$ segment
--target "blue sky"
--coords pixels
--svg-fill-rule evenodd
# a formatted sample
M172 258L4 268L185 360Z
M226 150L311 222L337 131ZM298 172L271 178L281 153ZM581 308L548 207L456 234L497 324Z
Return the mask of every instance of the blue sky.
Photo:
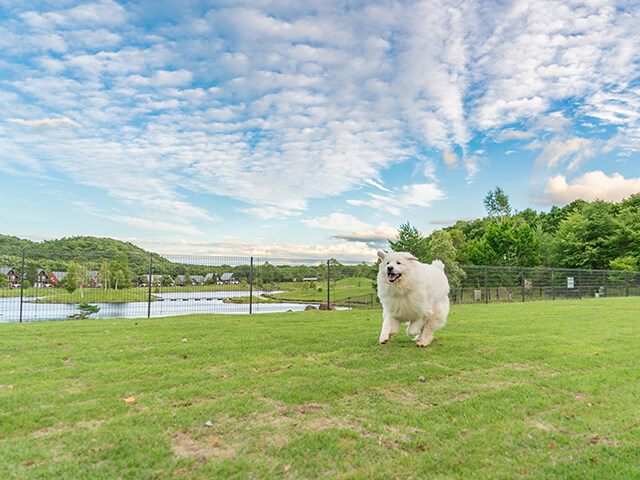
M426 234L459 220L484 216L483 197L496 186L503 187L515 209L547 210L579 198L618 201L640 191L640 3L636 1L350 1L184 0L0 1L0 233L38 240L80 235L114 237L160 253L168 253L374 260L376 252L407 220Z

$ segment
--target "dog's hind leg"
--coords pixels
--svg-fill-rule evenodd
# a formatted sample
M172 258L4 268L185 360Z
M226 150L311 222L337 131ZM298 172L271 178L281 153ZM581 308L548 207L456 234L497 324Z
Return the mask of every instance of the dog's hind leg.
M448 299L435 306L433 314L428 319L424 329L420 338L417 340L416 345L422 347L427 347L433 340L433 332L437 329L445 325L449 309L449 304Z
M433 329L427 324L422 334L419 338L413 339L416 341L416 345L420 347L427 347L433 340Z
M417 336L419 337L424 329L425 325L425 321L426 320L423 319L419 320L415 320L410 323L407 328L406 332L408 336Z
M383 321L382 330L380 335L379 342L381 344L386 344L391 337L396 333L397 333L400 327L400 322L391 316L389 315L385 315Z

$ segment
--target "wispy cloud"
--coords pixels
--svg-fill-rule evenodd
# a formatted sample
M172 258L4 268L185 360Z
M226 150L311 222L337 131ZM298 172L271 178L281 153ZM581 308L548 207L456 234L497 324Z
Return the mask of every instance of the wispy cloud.
M307 219L302 219L301 221L308 226L314 228L318 228L330 230L345 231L351 231L361 229L366 229L371 227L370 225L357 219L351 215L336 212L324 217L318 217Z
M17 118L8 118L7 121L13 123L24 125L36 128L48 128L71 127L77 127L80 125L78 123L66 117L62 117L58 118L49 118L34 120L28 120Z
M640 90L636 87L640 57L640 8L611 1L576 4L558 0L523 2L424 0L413 2L356 2L345 9L344 2L177 2L164 2L161 10L149 0L69 2L58 3L21 3L13 6L12 16L0 25L3 79L0 90L4 121L0 122L0 169L25 175L57 174L94 188L133 210L123 213L119 221L143 226L134 220L150 215L165 221L168 210L198 226L198 231L218 219L215 202L192 200L222 195L237 202L232 212L274 222L303 215L310 229L315 218L330 217L331 213L308 213L318 200L345 196L353 204L397 217L412 208L427 208L448 197L443 177L474 183L491 163L477 148L489 142L523 141L538 153L537 168L578 175L595 155L615 150L629 156L640 150ZM424 171L424 184L414 178L400 185L383 177L406 162L412 164L406 171ZM574 129L589 123L606 132L598 140ZM369 223L350 229L365 232L376 228Z
M536 161L537 165L544 168L552 168L565 163L569 164L565 167L570 171L575 170L578 165L588 158L594 157L595 153L592 147L593 141L585 138L574 137L564 140L555 140L547 142L543 145L539 144L533 144L527 147L533 149L542 146L542 151Z
M385 195L374 193L369 193L367 200L353 199L347 200L348 204L361 207L364 206L383 212L388 212L395 216L399 216L403 210L405 210L416 207L429 207L436 201L445 199L447 195L434 183L425 183L423 184L416 184L406 185L391 194Z
M367 242L371 242L376 244L385 243L389 240L393 240L397 237L398 231L397 229L383 222L374 228L366 230L360 230L349 233L335 235L336 238L353 241Z

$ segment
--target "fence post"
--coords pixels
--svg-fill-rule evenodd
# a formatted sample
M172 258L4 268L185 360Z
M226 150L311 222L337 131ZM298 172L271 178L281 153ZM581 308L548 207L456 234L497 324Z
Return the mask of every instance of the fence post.
M525 283L524 272L524 268L522 268L521 271L522 292L522 302L525 302Z
M330 260L327 260L327 311L331 310L330 309Z
M485 283L485 303L488 304L488 268L489 267L485 266L485 279L484 277Z
M625 288L625 297L628 297L628 271L626 271L624 272Z
M554 270L552 267L551 271L552 295L552 300L555 300L555 281L554 274Z
M148 285L148 319L150 318L151 310L151 296L152 274L152 253L150 253L149 256L149 264Z
M249 314L252 314L252 310L253 290L253 257L254 256L250 257L250 268L249 275L250 293L249 298L250 296L249 310Z
M606 280L606 271L603 270L603 291L604 297L607 297Z
M20 310L19 319L20 323L22 323L23 317L23 291L24 287L25 271L24 267L25 259L25 250L23 247L22 252L22 258L21 273L20 271L21 276L20 305Z
M578 286L579 296L580 301L582 298L581 285L582 287L581 276L581 271L583 270L578 270L578 276L579 284Z

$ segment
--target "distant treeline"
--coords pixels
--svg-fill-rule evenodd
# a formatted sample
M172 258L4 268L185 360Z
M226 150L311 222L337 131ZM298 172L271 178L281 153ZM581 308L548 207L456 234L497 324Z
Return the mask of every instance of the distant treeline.
M531 208L512 214L508 199L502 190L498 188L493 192L489 192L484 202L488 213L487 217L470 221L459 221L454 225L424 236L408 223L401 226L398 238L390 243L392 249L410 251L425 261L440 257L447 264L533 267L538 266L562 268L628 270L638 270L640 258L640 193L618 203L577 200L561 208L555 206L548 212L536 212Z
M67 272L68 268L112 273L123 271L123 277L134 281L141 276L148 276L151 259L152 275L157 276L165 276L174 278L180 275L199 275L233 273L239 281L248 281L251 268L247 259L236 259L230 258L228 262L218 257L170 255L170 260L158 254L148 252L130 243L107 238L99 238L86 236L39 242L35 242L10 236L0 235L0 268L11 268L18 272L22 264L22 256L24 251L25 273L42 269L49 274L54 271ZM254 279L260 283L299 281L305 279L315 279L319 282L327 280L327 266L326 261L313 265L273 265L266 261L254 264ZM375 278L375 269L364 263L357 265L344 265L331 258L331 281L353 276Z

